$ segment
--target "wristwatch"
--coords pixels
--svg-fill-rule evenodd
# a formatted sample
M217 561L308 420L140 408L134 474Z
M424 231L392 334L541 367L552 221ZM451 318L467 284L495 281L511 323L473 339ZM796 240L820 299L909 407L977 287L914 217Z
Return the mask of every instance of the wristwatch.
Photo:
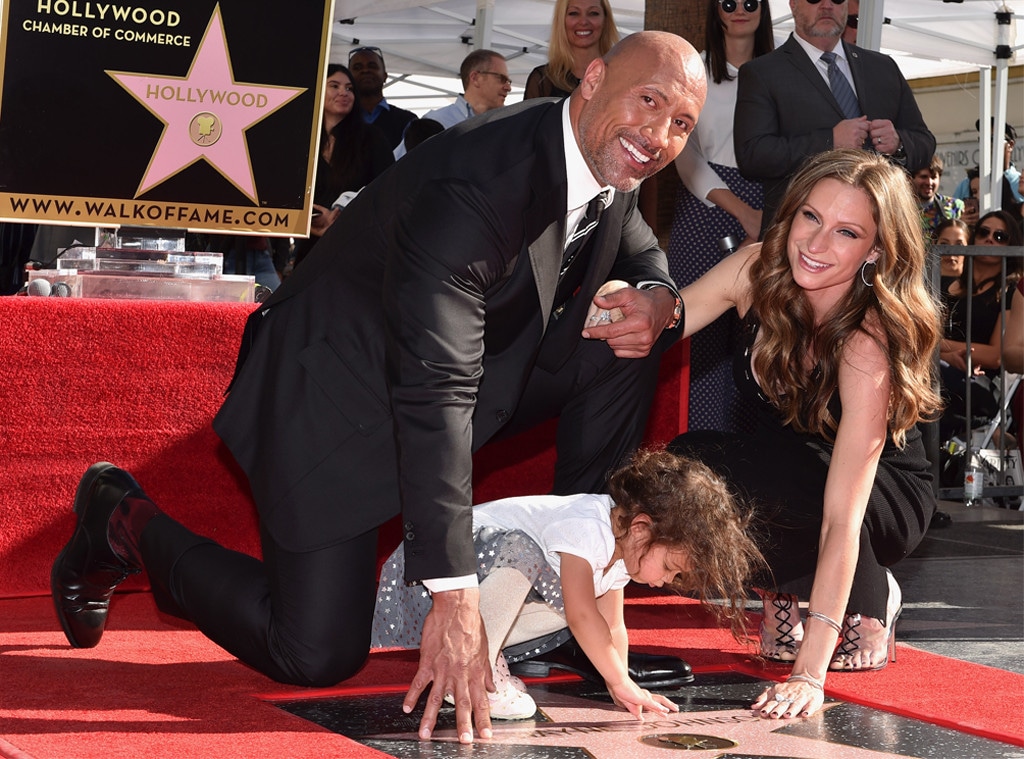
M890 158L899 163L904 164L907 159L907 153L901 140L898 147L893 153L889 154Z
M674 297L675 301L672 322L664 329L674 329L681 323L683 314L683 304L677 289L665 282L653 280L646 280L638 282L635 286L637 290L649 290L658 287L663 287L669 290Z

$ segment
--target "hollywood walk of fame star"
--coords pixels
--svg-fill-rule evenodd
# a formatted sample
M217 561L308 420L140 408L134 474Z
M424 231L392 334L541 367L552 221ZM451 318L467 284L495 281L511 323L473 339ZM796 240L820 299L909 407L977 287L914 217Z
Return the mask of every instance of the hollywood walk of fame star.
M665 749L700 750L700 755L709 759L742 756L787 757L802 759L895 759L906 755L874 750L786 733L789 726L821 721L826 711L838 704L827 702L823 711L806 720L766 720L746 709L671 713L665 716L648 715L642 723L620 708L574 696L531 690L546 721L492 721L493 739L473 744L481 748L480 756L499 755L487 746L586 747L587 755L599 759L622 759L626 757L668 756ZM372 742L386 745L391 741L418 741L417 734L411 733L374 734ZM433 742L458 743L457 730L437 729L431 738ZM459 756L474 756L473 750L464 745ZM442 749L436 756L449 756Z
M136 193L137 197L201 159L205 160L254 203L258 201L245 132L250 127L264 119L306 90L306 89L235 82L219 4L214 10L187 75L183 77L167 76L111 71L107 73L165 124L164 130Z

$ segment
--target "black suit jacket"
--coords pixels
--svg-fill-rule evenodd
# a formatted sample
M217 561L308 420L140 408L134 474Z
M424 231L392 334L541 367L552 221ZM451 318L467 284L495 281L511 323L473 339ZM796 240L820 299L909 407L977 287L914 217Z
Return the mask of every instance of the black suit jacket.
M471 531L471 455L512 417L526 381L539 359L556 368L579 335L588 303L601 283L616 277L634 283L648 278L670 283L665 257L636 208L636 193L616 194L595 232L589 264L579 295L553 328L548 328L565 235L566 186L560 103L534 99L457 125L411 152L360 193L291 276L249 319L231 392L213 424L248 476L263 522L277 541L290 550L309 550L353 537L402 511L409 579L474 573Z
M832 148L832 129L844 116L827 83L793 35L774 52L753 59L740 67L734 129L734 143L738 167L746 178L764 183L765 205L762 226L767 228L792 175L808 157ZM928 166L935 149L935 139L925 124L910 87L891 57L843 42L862 112L869 120L889 118L897 129L906 152L905 166L911 173Z
M417 114L389 103L387 108L381 110L372 123L385 137L393 151L402 140L408 124L417 119Z

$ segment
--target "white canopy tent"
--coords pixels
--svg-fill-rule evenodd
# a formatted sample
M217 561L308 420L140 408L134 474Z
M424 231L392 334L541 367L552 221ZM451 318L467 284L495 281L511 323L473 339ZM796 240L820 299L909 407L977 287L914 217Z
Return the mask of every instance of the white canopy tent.
M349 49L363 45L379 47L384 53L390 78L387 94L390 99L419 113L448 102L462 90L456 74L466 54L476 47L492 48L506 57L514 86L509 102L515 102L529 72L546 61L554 0L336 0L330 60L345 63ZM1017 28L1023 18L1024 0L861 0L859 42L864 47L880 50L894 57L905 77L911 79L976 70L980 72L979 110L983 193L992 193L985 205L998 204L1001 190L1002 129L993 134L989 122L1024 124L1024 114L1007 112L1007 67L1020 60L1024 40L1018 39ZM623 35L644 29L644 0L611 0L616 23ZM793 29L788 0L770 0L777 43L783 42Z
M384 52L389 74L396 79L389 87L388 98L395 89L404 107L415 108L421 98L453 97L462 91L457 72L463 59L474 48L494 49L505 57L515 86L521 89L530 70L546 62L554 0L336 0L331 55L331 61L346 62L349 49L361 45L376 46ZM617 0L613 5L616 22L622 33L643 30L644 0ZM428 103L421 108L435 107Z
M374 45L386 52L390 72L408 81L423 77L455 78L462 58L476 46L496 49L510 59L510 73L521 86L529 70L545 62L554 0L336 0L331 59L344 63L352 46ZM957 72L981 66L994 66L997 41L996 15L1009 0L861 0L862 34L869 33L860 44L894 55L907 79ZM623 34L644 28L644 0L611 0L616 22ZM777 39L781 43L793 29L787 0L770 0ZM1012 47L1021 14L1009 10L1011 23L1006 26L1006 44ZM1012 51L1019 54L1020 44Z

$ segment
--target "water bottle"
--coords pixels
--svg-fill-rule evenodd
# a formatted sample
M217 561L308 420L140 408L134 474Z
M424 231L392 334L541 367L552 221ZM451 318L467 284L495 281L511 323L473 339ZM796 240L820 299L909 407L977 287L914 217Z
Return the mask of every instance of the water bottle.
M983 491L983 486L984 474L974 455L969 455L965 472L964 489L964 497L965 505L971 506L981 499Z

